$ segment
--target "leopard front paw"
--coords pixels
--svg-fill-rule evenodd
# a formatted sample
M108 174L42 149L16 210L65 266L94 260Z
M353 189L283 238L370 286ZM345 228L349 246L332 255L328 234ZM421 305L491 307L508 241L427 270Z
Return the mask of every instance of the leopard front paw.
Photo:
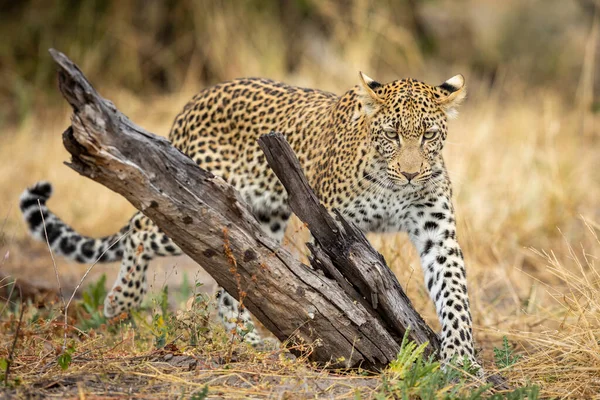
M485 371L475 357L472 344L465 344L462 346L457 346L453 344L446 346L442 343L442 353L441 358L443 367L446 368L448 364L451 364L465 371L465 372L482 380L485 379Z

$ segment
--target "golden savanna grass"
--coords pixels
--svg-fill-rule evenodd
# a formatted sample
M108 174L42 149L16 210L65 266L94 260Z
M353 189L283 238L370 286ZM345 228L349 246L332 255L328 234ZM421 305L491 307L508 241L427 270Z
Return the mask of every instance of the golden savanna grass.
M458 72L465 74L470 92L457 120L452 121L444 155L453 181L460 240L465 254L476 337L486 369L495 372L492 350L506 335L522 358L509 369L502 371L512 385L538 384L544 396L560 398L597 398L600 391L600 240L600 138L596 128L597 118L589 106L589 81L594 79L595 64L589 62L588 43L596 44L593 34L574 32L580 47L578 72L568 84L533 86L514 67L499 68L491 84L459 61L437 65L425 59L410 35L379 12L361 21L361 1L350 11L359 28L349 32L342 21L332 27L332 43L307 43L308 52L321 52L318 58L306 53L293 74L285 70L281 55L285 44L275 20L267 21L251 14L240 15L232 3L225 3L225 9L208 8L211 23L204 50L219 68L222 78L257 75L341 93L356 83L359 69L382 81L408 75L430 82L440 82ZM3 127L0 148L0 210L3 217L0 267L3 273L52 285L53 268L44 245L29 240L18 210L18 195L27 186L42 178L54 183L55 194L49 205L56 213L82 233L95 236L111 233L122 226L134 210L124 199L62 165L68 156L59 136L68 125L69 109L57 100L47 107L32 109L18 122ZM240 371L212 369L214 373L198 384L186 373L158 371L144 362L114 366L171 385L212 385L221 388L223 397L269 396L276 379L334 379L327 383L338 388L339 377L316 371L303 361L269 360L240 350ZM152 132L167 136L173 118L194 92L207 84L196 77L193 59L186 74L180 74L177 91L137 94L104 77L102 82L93 78L100 75L98 60L92 56L78 57L59 47L77 62L103 96L110 99L132 120ZM435 312L423 285L419 261L405 235L370 235L418 309L432 325L438 327ZM134 331L125 331L118 352L122 359L148 351L133 344ZM66 281L77 282L85 269L58 258L58 265ZM90 364L76 363L69 373L84 374L95 366L93 343L88 341ZM381 36L405 49L402 54L382 55ZM217 376L234 375L251 383L238 390ZM254 28L230 40L242 20ZM325 1L320 4L322 14L331 16L334 2ZM12 335L1 335L3 354L10 348ZM298 242L299 223L287 230L291 240ZM361 381L368 396L374 386ZM23 374L25 383L34 381L34 375ZM354 389L334 393L351 396ZM384 58L387 64L374 63Z

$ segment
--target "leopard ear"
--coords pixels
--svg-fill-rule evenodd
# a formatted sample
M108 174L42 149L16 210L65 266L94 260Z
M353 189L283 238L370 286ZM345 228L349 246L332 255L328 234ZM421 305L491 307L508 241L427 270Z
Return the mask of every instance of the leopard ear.
M375 91L378 88L382 86L382 84L374 80L361 72L359 72L360 83L361 83L360 87L359 96L362 103L367 114L373 113L382 102L382 100Z
M436 101L445 111L449 118L454 118L458 114L457 109L466 96L466 89L464 75L458 74L449 79L437 87L438 92L436 97Z

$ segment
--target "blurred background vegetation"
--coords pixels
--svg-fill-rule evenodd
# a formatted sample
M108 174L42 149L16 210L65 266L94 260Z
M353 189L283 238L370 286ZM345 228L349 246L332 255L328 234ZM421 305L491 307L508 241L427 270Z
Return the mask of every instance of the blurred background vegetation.
M56 102L55 68L46 50L51 47L63 51L83 68L90 79L97 84L110 85L140 96L182 91L185 86L194 88L239 76L260 75L306 85L317 83L329 90L353 86L359 68L380 80L389 80L410 75L422 79L443 79L461 71L470 79L492 85L499 76L529 87L543 87L560 91L567 101L580 101L593 108L593 93L600 93L600 81L593 70L600 52L592 22L597 16L594 0L309 0L185 0L177 1L145 0L20 0L0 0L0 101L0 124L20 122L33 110Z

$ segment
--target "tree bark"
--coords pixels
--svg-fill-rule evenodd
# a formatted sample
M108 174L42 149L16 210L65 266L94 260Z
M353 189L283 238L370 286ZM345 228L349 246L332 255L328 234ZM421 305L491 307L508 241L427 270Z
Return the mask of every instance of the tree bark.
M134 124L109 101L99 95L76 65L61 53L51 49L51 55L59 66L59 89L73 108L72 125L63 134L64 145L71 154L71 168L122 195L158 225L184 252L201 265L216 281L241 302L279 339L306 344L312 360L335 367L362 367L372 369L384 367L397 356L404 331L410 326L409 337L418 343L429 342L428 351L435 354L440 346L437 337L414 309L381 255L374 250L361 232L338 215L335 220L321 204L309 186L294 154L282 135L268 134L259 140L269 163L288 191L291 209L307 224L316 242L310 246L312 267L301 263L262 232L257 222L238 193L222 179L199 167L165 139L148 132Z

